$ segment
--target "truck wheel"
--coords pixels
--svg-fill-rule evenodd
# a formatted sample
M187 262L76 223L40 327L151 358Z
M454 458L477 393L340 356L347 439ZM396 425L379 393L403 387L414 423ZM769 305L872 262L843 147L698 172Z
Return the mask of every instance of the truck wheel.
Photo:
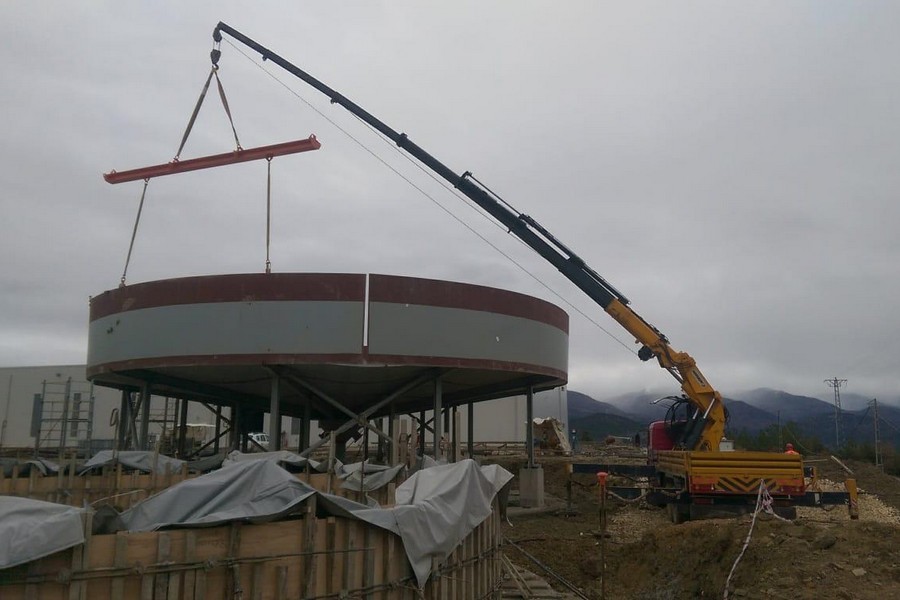
M796 507L788 506L790 507L777 507L776 505L773 509L776 515L782 518L787 519L792 521L797 519L797 512Z
M668 517L673 524L680 524L690 519L689 512L689 507L674 503L667 504Z

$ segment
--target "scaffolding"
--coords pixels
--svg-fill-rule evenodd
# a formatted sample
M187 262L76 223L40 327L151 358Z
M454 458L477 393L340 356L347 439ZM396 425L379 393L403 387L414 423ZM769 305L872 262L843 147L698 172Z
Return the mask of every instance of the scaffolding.
M63 381L43 380L40 393L34 393L34 399L31 428L31 434L35 439L34 456L61 454L85 445L87 454L91 453L95 399L92 382L76 381L70 377Z

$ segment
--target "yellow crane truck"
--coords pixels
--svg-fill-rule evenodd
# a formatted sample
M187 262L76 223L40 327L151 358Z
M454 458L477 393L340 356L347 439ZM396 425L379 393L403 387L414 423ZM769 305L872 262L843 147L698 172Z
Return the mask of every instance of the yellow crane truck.
M592 299L633 336L640 345L638 356L643 361L654 359L681 384L682 395L676 402L686 408L683 418L654 423L650 429L649 463L642 472L650 481L650 501L669 506L674 521L688 517L692 506L715 505L742 506L756 501L761 482L777 504L785 505L845 502L848 495L807 494L801 457L791 454L733 451L724 437L727 414L721 394L705 379L690 354L673 349L666 336L636 313L627 298L589 266L576 254L531 217L516 210L468 172L459 175L409 139L405 133L399 133L344 96L272 51L220 21L213 31L215 61L223 33L228 35L316 89L390 140L423 165L448 182L560 271L567 278Z

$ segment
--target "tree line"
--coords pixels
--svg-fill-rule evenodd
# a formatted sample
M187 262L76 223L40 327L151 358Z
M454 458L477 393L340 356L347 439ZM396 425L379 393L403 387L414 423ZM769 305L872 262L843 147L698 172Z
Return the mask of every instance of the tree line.
M876 463L876 450L873 442L848 441L837 451L827 445L816 435L805 433L795 422L789 422L780 426L773 424L755 432L742 430L733 435L736 450L773 452L784 451L786 444L790 442L799 453L807 455L831 453L843 458ZM892 443L882 441L879 448L885 473L900 477L900 455Z

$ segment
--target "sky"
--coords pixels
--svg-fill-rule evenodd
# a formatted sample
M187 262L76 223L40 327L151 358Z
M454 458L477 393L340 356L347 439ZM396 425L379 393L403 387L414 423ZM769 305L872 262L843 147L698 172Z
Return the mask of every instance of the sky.
M900 4L888 2L650 2L372 1L340 2L0 2L0 366L84 363L86 356L89 297L119 285L141 194L142 182L108 185L100 174L171 161L210 67L211 32L220 19L295 63L417 143L458 173L470 171L520 212L531 215L629 298L633 309L667 335L673 347L691 354L712 384L727 395L761 386L830 399L826 378L847 378L844 391L883 399L900 398L900 322L894 311L900 295L900 169L900 38L896 34ZM272 263L274 271L382 273L442 279L499 287L548 299L570 313L569 387L602 399L633 391L677 392L677 383L655 364L638 361L631 336L551 266L439 184L348 113L311 88L225 38L219 72L244 148L317 135L322 150L272 161ZM265 260L266 176L264 161L151 180L127 273L128 283L202 274L262 272ZM210 92L181 158L233 151L234 142L222 105Z

